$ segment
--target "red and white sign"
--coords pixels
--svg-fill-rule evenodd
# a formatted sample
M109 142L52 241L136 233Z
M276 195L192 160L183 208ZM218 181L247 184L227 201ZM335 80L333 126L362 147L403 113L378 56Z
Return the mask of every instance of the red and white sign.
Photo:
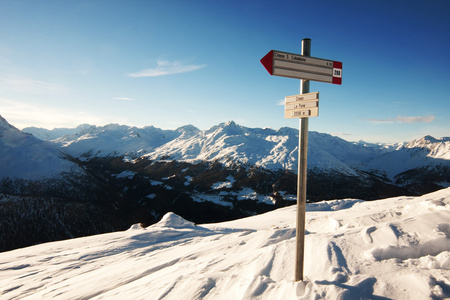
M308 80L338 84L342 84L342 62L340 62L301 55L273 50L272 50L264 56L260 61L269 73L271 75Z

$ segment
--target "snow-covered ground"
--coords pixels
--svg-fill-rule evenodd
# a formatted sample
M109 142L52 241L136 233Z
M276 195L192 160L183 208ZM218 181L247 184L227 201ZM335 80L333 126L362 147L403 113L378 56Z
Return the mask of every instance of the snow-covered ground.
M225 223L195 225L171 213L167 214L159 223L146 228L134 225L127 231L43 244L8 252L0 253L0 299L220 299L443 299L450 297L450 187L421 197L399 197L369 202L349 199L308 204L306 221L305 282L294 282L295 230L296 206L288 207L264 214Z

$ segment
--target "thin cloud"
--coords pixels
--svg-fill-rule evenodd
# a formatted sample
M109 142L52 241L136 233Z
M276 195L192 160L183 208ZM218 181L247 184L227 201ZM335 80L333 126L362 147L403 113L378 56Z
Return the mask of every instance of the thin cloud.
M402 123L430 123L434 121L435 117L436 116L429 115L431 116L427 116L409 117L405 117L401 116L397 117L397 120Z
M282 106L286 105L285 104L285 100L283 99L279 100L278 99L277 105Z
M22 92L30 94L55 94L57 95L66 94L68 91L66 87L55 83L47 82L28 78L12 77L0 77L0 87L6 90L11 90L17 92Z
M138 72L129 74L128 76L133 77L155 77L168 75L175 74L190 72L206 67L207 65L192 65L183 64L177 61L172 62L163 60L158 60L155 68L146 69Z
M130 101L134 101L135 99L124 97L114 97L111 99L116 100Z
M409 116L411 117L403 116L397 116L396 118L376 119L363 119L363 120L378 124L397 123L430 123L434 121L435 117L436 116L430 115L428 116Z

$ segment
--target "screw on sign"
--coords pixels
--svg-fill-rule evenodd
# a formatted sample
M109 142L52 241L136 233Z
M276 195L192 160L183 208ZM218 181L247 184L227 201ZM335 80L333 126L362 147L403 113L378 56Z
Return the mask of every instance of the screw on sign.
M285 118L299 118L299 144L297 192L297 211L296 234L296 251L295 274L295 281L303 281L304 244L305 230L306 198L307 151L308 139L308 123L309 117L318 116L318 93L309 93L309 86L310 80L342 85L342 62L311 57L311 39L302 39L302 45L301 54L289 53L280 51L272 50L261 59L261 62L270 75L301 79L300 84L300 95L289 96L285 98Z

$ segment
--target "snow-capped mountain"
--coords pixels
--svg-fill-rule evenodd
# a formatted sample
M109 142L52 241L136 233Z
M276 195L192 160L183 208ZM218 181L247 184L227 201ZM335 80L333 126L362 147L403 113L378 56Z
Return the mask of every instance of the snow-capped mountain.
M22 131L31 134L36 137L42 140L46 140L48 141L53 140L65 135L69 135L75 132L78 132L83 130L83 128L90 127L92 126L87 124L86 124L82 124L74 128L57 128L50 130L42 128L34 127L28 127L24 130Z
M147 153L152 151L156 148L181 136L185 137L198 131L194 126L188 126L182 127L176 130L163 130L152 126L141 128L132 127L124 125L112 124L100 127L84 125L71 133L63 135L51 141L56 145L61 146L63 150L73 156L86 158L129 155L135 157L142 153Z
M57 176L66 173L82 172L82 169L77 165L66 159L66 155L55 145L37 138L33 135L22 132L7 122L4 118L0 116L0 179L5 177L32 180L42 179Z
M191 125L181 127L175 130L162 130L152 126L142 128L113 124L99 127L84 125L66 135L62 129L51 131L25 128L25 132L33 133L41 137L52 136L51 142L62 147L63 151L84 160L96 157L123 156L129 159L142 158L153 160L172 160L193 163L208 161L217 161L225 165L236 163L257 166L272 170L289 170L296 172L297 165L298 129L284 127L278 130L243 127L231 121L226 123L222 123L207 130L200 130ZM309 170L333 171L351 176L360 176L357 171L374 171L392 180L397 175L408 170L433 164L450 165L450 138L435 139L429 136L400 145L381 145L348 142L340 138L317 132L309 132L308 165Z
M286 169L296 172L298 139L298 130L290 128L273 129L247 128L230 121L213 127L208 130L201 131L193 126L186 126L173 130L163 130L153 127L136 128L128 126L112 124L100 127L92 126L85 126L74 132L51 140L55 144L61 146L63 150L73 156L88 159L95 157L124 156L135 158L142 157L152 160L173 160L194 163L205 161L218 161L224 164L231 163L238 163L263 167L271 170ZM353 167L357 167L363 162L390 150L382 147L368 147L347 142L339 138L311 131L309 139L309 157L308 166L312 169L338 170L343 173L355 174ZM24 132L33 132L39 136L56 136L47 132L39 133L35 128L31 131L26 128Z
M450 137L445 137L441 139L437 139L431 136L426 136L420 139L414 140L404 145L404 148L425 148L429 150L427 157L433 158L440 159L450 160Z
M367 161L364 165L368 168L373 169L383 170L390 179L394 179L396 175L398 175L406 171L419 168L435 167L437 166L446 167L450 167L450 137L444 137L439 139L429 136L425 136L425 137L408 142L396 148L395 151L389 151L380 156L374 157Z
M166 162L174 161L195 164L206 162L220 162L225 168L235 165L252 166L275 172L281 170L297 173L298 129L284 127L277 130L245 127L230 121L212 127L207 130L200 130L191 125L181 127L175 130L162 130L152 126L142 128L113 124L99 127L84 125L69 134L57 136L58 131L61 135L65 131L60 129L50 133L46 130L40 133L35 127L32 131L39 136L50 136L57 137L50 142L60 146L63 151L83 161L101 158L121 157L125 161L133 161L142 160ZM352 143L331 135L310 131L308 150L308 171L322 182L334 182L333 188L351 190L347 185L364 186L376 186L378 181L407 188L416 194L432 191L450 185L450 138L435 139L429 136L407 143L392 145L357 143ZM359 194L354 196L376 198L389 195L379 194L370 197ZM318 184L311 182L310 185L319 188ZM376 190L392 190L385 187ZM325 194L320 196L329 199Z

